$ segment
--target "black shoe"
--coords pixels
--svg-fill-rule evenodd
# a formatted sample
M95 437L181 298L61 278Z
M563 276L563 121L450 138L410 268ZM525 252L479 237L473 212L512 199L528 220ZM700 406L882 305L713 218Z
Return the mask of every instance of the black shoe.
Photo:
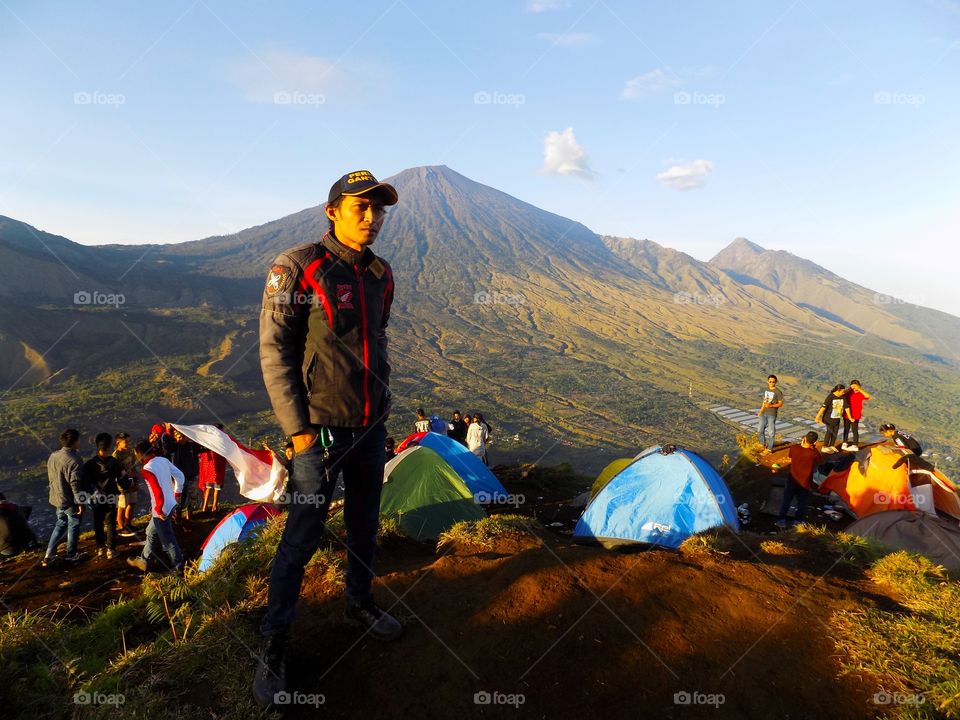
M381 640L392 640L398 637L402 632L402 624L378 606L371 600L366 602L358 604L348 601L345 610L345 618L360 624L367 628L372 636Z
M275 703L278 695L286 694L286 670L285 655L287 639L286 634L277 634L265 638L262 644L252 690L256 701L262 708L269 708Z

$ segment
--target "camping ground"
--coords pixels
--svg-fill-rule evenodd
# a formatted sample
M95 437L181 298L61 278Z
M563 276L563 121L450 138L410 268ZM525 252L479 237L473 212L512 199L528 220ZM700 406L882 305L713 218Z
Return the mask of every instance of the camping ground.
M423 718L478 717L852 718L960 716L957 648L960 644L960 593L956 583L918 557L886 552L862 539L818 527L777 533L751 524L738 535L719 529L690 538L678 551L612 552L571 542L563 502L590 484L568 468L497 468L502 483L526 501L487 519L456 526L436 544L416 543L400 535L394 522L384 524L376 594L405 623L405 634L397 643L379 644L342 620L342 528L334 519L329 540L309 565L291 649L291 704L283 709L286 717L418 716ZM186 582L154 574L143 580L125 566L87 560L82 585L40 567L36 553L2 566L0 580L7 614L0 640L0 700L6 717L275 717L255 707L249 689L270 561L283 525L280 517L257 538L233 547L208 574L188 573ZM761 500L770 471L743 459L727 476L733 495L753 505Z

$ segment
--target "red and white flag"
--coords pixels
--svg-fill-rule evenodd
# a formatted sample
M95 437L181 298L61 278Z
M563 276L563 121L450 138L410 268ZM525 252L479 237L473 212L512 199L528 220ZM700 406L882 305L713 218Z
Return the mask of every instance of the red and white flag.
M274 453L266 449L251 449L243 445L223 431L211 425L183 425L173 424L174 428L193 441L223 457L233 469L239 484L240 494L249 499L261 502L275 502L283 495L288 478L287 469L280 463Z

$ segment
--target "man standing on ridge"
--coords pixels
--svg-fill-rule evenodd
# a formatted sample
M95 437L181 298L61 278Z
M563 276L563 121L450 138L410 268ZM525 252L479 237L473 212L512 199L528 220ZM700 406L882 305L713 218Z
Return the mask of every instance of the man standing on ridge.
M399 622L375 604L371 591L385 453L385 421L390 409L389 374L386 331L394 289L392 268L369 248L378 235L388 207L397 203L397 191L365 170L346 174L331 187L325 211L331 228L321 238L280 254L268 272L260 318L260 356L265 385L277 419L294 444L293 472L290 481L291 498L285 528L275 556L270 579L267 610L261 625L263 641L253 686L254 697L261 706L270 706L286 688L285 650L304 574L304 569L325 535L325 522L334 484L341 469L344 477L344 514L347 532L346 617L361 624L376 639L393 639L403 631Z
M779 409L783 406L783 393L778 387L778 378L771 374L767 380L767 387L764 392L761 407L757 414L759 418L758 427L758 437L761 445L765 445L766 451L773 452L776 434L776 426ZM769 442L766 438L766 432L769 428L770 433Z
M56 522L51 532L46 553L41 563L45 567L55 562L58 544L66 537L67 543L65 561L74 562L83 557L83 553L78 552L79 529L83 511L82 496L82 460L78 450L80 433L76 429L70 428L63 431L60 437L60 449L49 456L48 463L49 503L56 509Z

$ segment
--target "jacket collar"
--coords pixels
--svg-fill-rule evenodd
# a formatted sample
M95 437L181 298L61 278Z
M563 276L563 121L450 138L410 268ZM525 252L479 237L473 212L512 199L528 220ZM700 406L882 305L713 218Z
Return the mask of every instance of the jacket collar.
M360 265L364 270L375 257L372 251L368 248L364 248L363 251L357 251L348 247L339 241L335 236L332 231L327 231L320 242L331 252L346 262L351 265Z

